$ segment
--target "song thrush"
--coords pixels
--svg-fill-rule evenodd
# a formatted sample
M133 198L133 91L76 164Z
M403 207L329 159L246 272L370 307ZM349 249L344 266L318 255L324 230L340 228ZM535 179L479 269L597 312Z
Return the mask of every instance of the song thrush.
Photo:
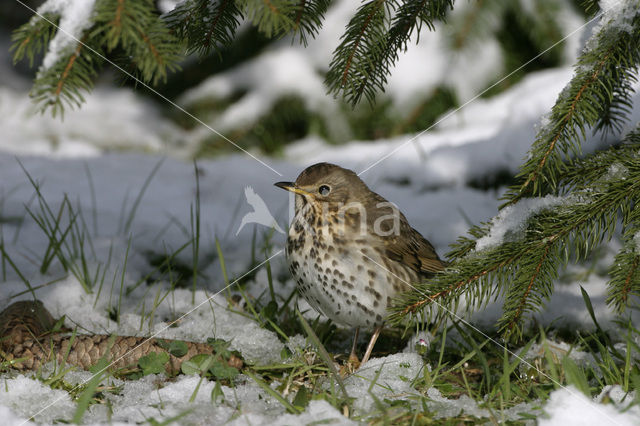
M290 271L297 283L298 290L311 306L339 324L355 328L355 335L350 357L351 361L357 362L356 343L360 327L375 329L362 362L367 361L386 318L386 311L394 296L410 289L410 285L430 276L444 268L445 263L440 260L433 247L420 233L411 227L403 214L391 203L371 190L353 171L328 163L319 163L306 168L294 182L277 182L276 186L295 193L295 216L289 228L286 251Z

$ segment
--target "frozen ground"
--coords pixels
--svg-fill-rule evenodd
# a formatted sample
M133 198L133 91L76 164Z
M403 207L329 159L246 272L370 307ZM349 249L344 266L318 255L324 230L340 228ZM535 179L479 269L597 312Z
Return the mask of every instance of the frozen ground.
M245 226L236 236L242 217L251 210L244 197L248 185L259 195L284 230L290 217L291 201L273 182L293 179L306 165L327 160L360 172L370 187L398 205L414 227L433 242L440 254L473 223L489 220L496 214L501 188L479 191L473 182L517 169L543 116L571 76L571 69L561 68L532 74L507 92L490 99L473 102L426 133L373 142L353 142L336 148L312 137L288 147L283 159L261 158L270 168L241 153L199 162L201 225L201 276L195 296L189 289L174 290L150 313L154 300L168 293L169 284L164 281L142 285L120 300L120 289L130 287L154 269L148 261L153 254L173 253L191 239L191 213L197 198L193 164L180 159L203 129L189 134L162 119L154 106L125 90L98 89L81 110L67 113L63 122L44 115L31 116L25 84L0 85L0 235L5 251L55 317L66 314L68 326L99 333L151 335L199 341L214 336L228 340L248 361L265 364L279 362L284 345L273 332L260 328L254 321L229 311L224 295L216 295L225 285L214 243L218 240L231 278L249 272L254 228L260 242L269 229L257 225ZM203 382L191 403L198 378L184 375L158 389L153 375L134 381L109 380L123 389L118 395L109 395L112 412L109 416L104 405L92 405L84 416L87 423L131 423L154 419L161 421L190 410L179 422L198 424L304 424L313 422L355 424L325 401L312 401L302 415L294 416L249 378L242 376L234 388L223 387L224 398L215 405L209 400L215 382ZM573 388L554 391L546 404L536 401L501 412L502 420L517 420L520 412L545 416L544 425L637 424L639 406L623 411L631 399L615 386L591 401ZM88 295L77 280L56 261L43 273L41 266L49 241L32 216L45 214L28 177L32 177L55 216L64 204L63 224L71 217L70 209L80 214L89 269L105 275L103 288ZM374 358L345 383L357 414L368 413L377 398L402 399L418 405L410 381L429 367L410 349L382 358ZM7 373L0 376L0 418L8 425L71 419L76 407L65 390L52 389L28 375ZM551 302L536 318L543 324L564 322L588 329L592 326L580 293L580 284L590 295L600 324L613 328L614 315L605 305L605 277L592 272L584 281L569 279L559 282ZM465 413L484 419L493 415L466 395L451 401L432 388L429 409L444 417ZM269 256L279 295L286 296L294 289L283 262L283 235L275 232L266 254L258 247L258 262ZM0 309L17 300L32 298L10 264L0 264ZM267 273L260 267L247 288L256 297L267 290ZM475 324L490 325L500 313L498 303L469 318ZM257 89L255 102L240 115L218 119L231 120L250 116L253 107L268 108L269 95ZM69 372L66 381L79 384L91 376L87 372ZM118 305L122 316L119 324L109 319L107 311ZM283 50L261 59L275 65L280 54L301 55ZM178 327L166 329L166 321L186 314ZM587 152L606 142L594 137L585 145ZM177 257L190 264L191 247ZM390 90L400 97L414 89L394 89ZM640 121L640 110L634 109L632 122ZM606 396L613 402L607 405L597 403ZM292 340L305 346L300 335ZM381 385L370 387L375 376ZM5 81L19 82L14 75ZM602 261L611 260L611 252Z

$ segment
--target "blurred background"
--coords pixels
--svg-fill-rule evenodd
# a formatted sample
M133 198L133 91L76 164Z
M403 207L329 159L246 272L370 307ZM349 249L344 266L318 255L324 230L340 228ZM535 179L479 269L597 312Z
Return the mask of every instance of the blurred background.
M268 39L247 22L241 23L236 39L229 47L204 57L191 56L182 61L181 69L154 89L244 148L275 156L283 156L293 143L312 140L318 144L337 145L352 141L376 141L419 132L430 127L445 113L460 106L481 92L481 98L489 98L510 88L532 72L572 64L579 53L580 33L549 49L585 22L587 14L578 0L457 1L446 25L437 25L436 30L421 29L420 44L411 43L390 76L385 93L381 93L374 104L363 102L354 108L326 94L324 74L347 23L360 2L335 0L327 12L322 29L306 48L290 38ZM96 91L100 96L89 96L79 119L67 110L67 120L85 122L92 113L108 124L112 120L114 124L106 134L92 134L88 128L73 137L45 116L29 123L30 127L41 127L40 132L33 130L32 140L4 140L0 149L26 153L49 153L53 155L80 155L113 150L152 151L187 158L209 157L236 150L232 145L165 100L147 90L112 67L106 66L99 76ZM25 94L43 58L36 58L32 67L27 60L13 66L9 51L11 32L34 14L19 2L4 2L0 19L0 84L3 88L0 104L4 105L0 121L20 119L29 107ZM145 116L132 125L137 129L123 129L114 123L137 114ZM156 2L160 11L167 13L178 2L164 0ZM35 10L43 1L25 0L25 4Z

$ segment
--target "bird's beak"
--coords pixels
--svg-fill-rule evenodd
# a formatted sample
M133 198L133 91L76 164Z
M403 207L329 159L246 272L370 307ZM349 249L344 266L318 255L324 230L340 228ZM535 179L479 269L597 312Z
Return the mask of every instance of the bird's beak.
M283 181L285 182L278 182L274 184L276 186L291 192L302 195L311 195L311 194L297 187L294 182L289 182Z

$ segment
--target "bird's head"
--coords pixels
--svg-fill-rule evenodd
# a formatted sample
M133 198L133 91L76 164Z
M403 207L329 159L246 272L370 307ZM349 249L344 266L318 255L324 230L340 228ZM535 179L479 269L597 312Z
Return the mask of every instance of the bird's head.
M297 178L295 182L277 182L275 185L300 196L304 201L314 204L344 205L355 202L362 201L362 196L370 192L362 180L352 171L330 163L317 163L305 169Z

